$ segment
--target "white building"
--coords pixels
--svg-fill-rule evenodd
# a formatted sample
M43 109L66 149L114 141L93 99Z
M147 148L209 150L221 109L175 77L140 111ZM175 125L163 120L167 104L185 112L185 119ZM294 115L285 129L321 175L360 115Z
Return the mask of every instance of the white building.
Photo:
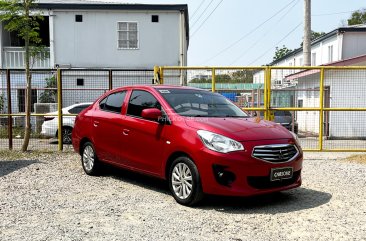
M352 27L342 27L326 34L312 42L311 47L311 60L312 66L366 66L366 25ZM284 68L285 69L272 70L271 75L272 90L271 103L271 107L302 107L306 108L319 107L319 102L320 70L292 70ZM323 106L329 108L358 108L366 106L366 99L364 98L366 79L366 70L325 70L324 83L325 84L324 101ZM366 131L360 124L360 120L366 118L366 113L362 112L353 112L337 111L329 112L324 112L324 134L330 138L366 138ZM319 111L297 111L296 116L300 132L317 134L319 131ZM303 66L303 59L302 48L299 48L268 65L272 66ZM254 83L263 83L264 79L264 72L257 72L254 77Z
M71 3L47 1L42 1L37 6L37 10L44 16L44 20L40 23L40 35L48 53L33 63L33 69L70 68L96 68L129 69L130 71L125 75L121 72L114 72L114 80L113 87L129 84L152 83L153 74L152 70L155 65L186 66L187 62L187 52L189 41L188 6L184 4L180 5L99 3L83 1L75 1ZM0 23L0 66L4 69L24 69L24 42L14 33L9 33L4 27L6 23ZM108 89L108 72L70 71L63 75L64 88L90 89L91 87ZM86 92L80 91L76 94L71 92L64 92L64 106L83 101L91 101L101 94L103 90ZM25 87L25 81L23 77L11 78L13 92L13 112L21 111L19 105L24 101L24 97L19 97ZM44 75L40 76L33 74L34 83L33 88L44 88ZM3 72L0 84L0 92L5 93L5 75ZM35 95L39 97L41 89Z

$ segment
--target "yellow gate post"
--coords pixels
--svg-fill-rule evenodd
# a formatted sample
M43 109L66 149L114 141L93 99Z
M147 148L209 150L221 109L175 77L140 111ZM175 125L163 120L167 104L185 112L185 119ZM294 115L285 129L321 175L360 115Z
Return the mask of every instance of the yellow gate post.
M215 92L216 90L216 77L215 68L212 68L212 92Z
M264 95L264 105L265 111L264 115L266 121L267 120L273 121L274 117L271 110L270 111L271 95L271 69L268 65L265 70L265 74Z
M323 111L324 107L324 100L323 102L324 94L324 68L323 66L320 70L320 85L319 92L320 90L319 101L319 106L320 110L319 115L319 151L322 151L323 149L323 121L324 115Z
M61 69L57 69L57 89L58 115L58 150L61 151L63 150L62 131L62 117L63 119L62 110L62 78Z
M164 69L165 68L161 67L159 69L159 84L163 85L164 83L164 72L163 74Z

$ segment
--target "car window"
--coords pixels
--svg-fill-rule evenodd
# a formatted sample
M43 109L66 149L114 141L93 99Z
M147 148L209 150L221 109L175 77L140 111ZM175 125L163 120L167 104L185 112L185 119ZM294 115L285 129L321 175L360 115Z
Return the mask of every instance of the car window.
M193 89L177 89L172 88L168 89L160 89L158 90L165 100L166 100L176 113L182 116L199 117L248 117L248 115L230 101L223 96L218 94L203 90Z
M121 91L123 92L119 92L113 93L104 98L99 104L101 110L118 113L120 113L126 93L126 91Z
M77 106L69 110L69 113L74 114L78 114L83 110L89 106L91 105L80 105L82 106Z
M129 115L140 117L141 117L141 114L144 109L152 108L156 108L160 110L161 110L161 106L157 99L150 93L146 91L138 90L134 90L131 95L128 106L127 113Z
M276 111L274 112L275 116L291 116L291 113L288 111Z

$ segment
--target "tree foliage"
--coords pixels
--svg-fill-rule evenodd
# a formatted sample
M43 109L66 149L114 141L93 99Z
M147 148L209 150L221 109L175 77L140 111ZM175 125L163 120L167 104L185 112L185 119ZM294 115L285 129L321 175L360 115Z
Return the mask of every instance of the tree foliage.
M325 32L319 32L311 31L311 41L312 41L326 34Z
M251 70L239 70L241 71L236 71L232 73L228 74L216 74L215 77L215 82L218 83L253 83L253 71ZM189 82L192 83L211 83L212 81L211 77L207 76L208 77L194 78Z
M311 40L311 42L320 37L326 34L325 32L317 32L312 30L311 33L310 42ZM303 46L303 42L300 43L301 47Z
M273 61L280 59L289 53L293 51L292 50L287 48L284 44L282 48L276 47L275 56L273 57Z
M366 24L366 9L361 9L363 10L360 10L353 12L351 16L347 21L347 22L349 26L361 24Z
M46 90L40 95L40 102L43 103L56 103L57 101L57 81L55 76L53 76L49 78L44 79L46 80L46 87L45 85Z
M36 0L0 0L0 21L2 21L7 31L16 33L20 38L24 40L25 62L26 90L26 96L25 100L26 104L25 109L25 133L22 147L22 151L26 151L28 147L31 130L30 116L31 110L31 74L30 70L31 66L31 57L36 58L40 49L41 39L39 35L39 21L43 21L43 17L38 14L31 13L31 9L34 9Z

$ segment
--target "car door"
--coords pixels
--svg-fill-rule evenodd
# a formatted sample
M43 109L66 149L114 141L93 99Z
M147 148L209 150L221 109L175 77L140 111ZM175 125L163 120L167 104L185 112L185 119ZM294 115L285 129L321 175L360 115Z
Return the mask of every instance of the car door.
M162 158L164 152L164 148L166 140L164 130L165 125L157 122L145 119L140 116L143 109L150 108L155 108L162 109L160 103L153 94L147 91L135 89L132 92L129 99L126 116L124 122L126 133L124 133L124 142L129 143L125 153L133 168L154 174L158 174L161 170Z
M125 116L121 114L121 110L123 105L126 94L126 90L112 93L104 98L99 102L99 108L94 112L93 119L93 139L98 157L103 160L120 164L126 164L122 155L121 157L121 150L125 149L125 145L120 141L122 141L121 137L123 134L123 122Z

